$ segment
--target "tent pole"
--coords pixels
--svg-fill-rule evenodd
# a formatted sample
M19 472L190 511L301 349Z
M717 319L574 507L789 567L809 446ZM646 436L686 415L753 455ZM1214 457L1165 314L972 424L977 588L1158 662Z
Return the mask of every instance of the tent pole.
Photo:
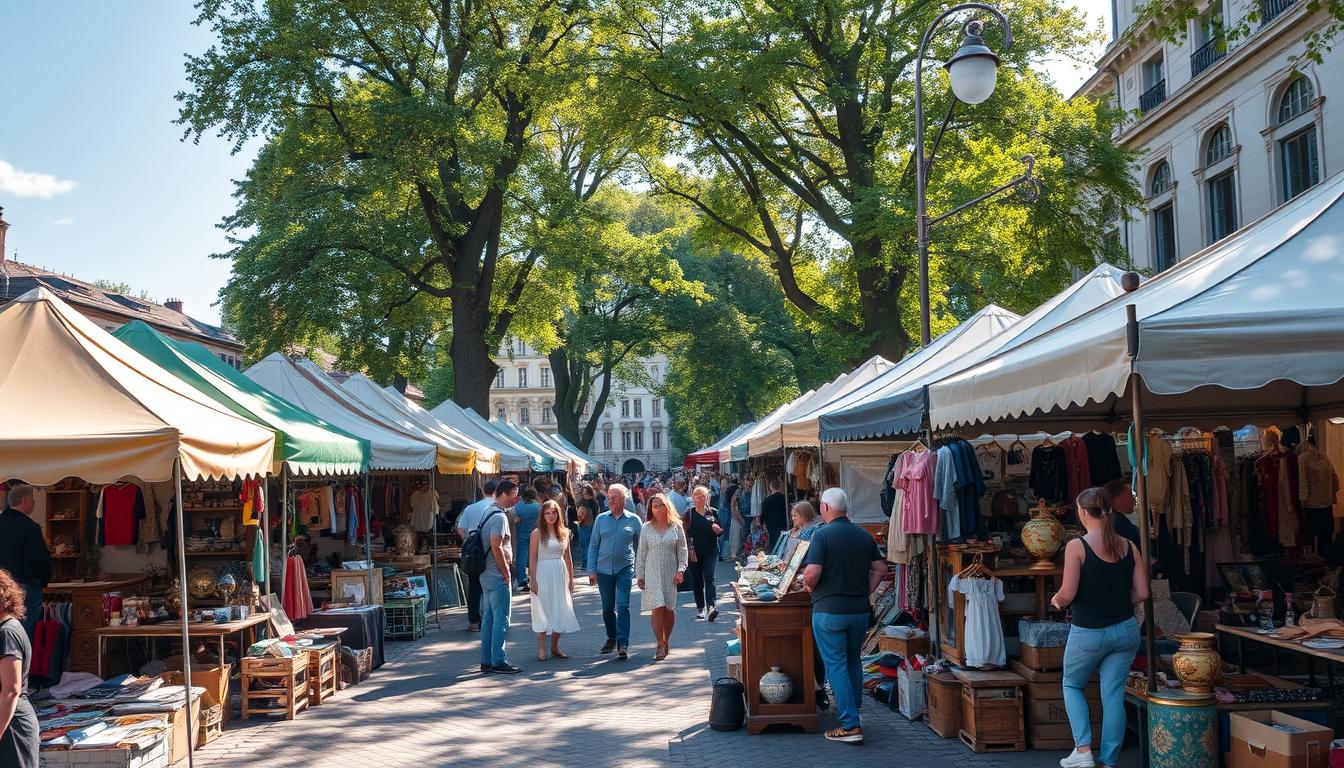
M282 498L281 507L281 563L282 567L281 576L281 593L282 603L286 593L288 564L288 506L289 502L288 483L288 467L282 467L281 480L281 494Z
M192 659L188 616L187 571L185 559L185 520L181 462L180 457L174 461L174 476L176 500L176 532L178 556L181 637L183 650L183 672L185 705L184 710L186 733L194 735L196 730L191 717L192 685L191 669ZM193 762L189 738L187 753L187 767L192 768ZM219 663L224 664L226 660L221 658Z
M260 522L261 526L261 544L263 551L263 574L253 574L254 580L260 580L263 595L269 595L271 592L270 561L268 549L269 545L269 513L272 502L269 492L269 481L262 480L264 500ZM282 463L282 473L285 471Z
M371 527L371 474L366 472L364 487L364 529L365 559L368 563L370 568L372 567L370 529ZM372 596L368 596L368 600L372 603Z
M1132 427L1131 447L1135 458L1133 473L1134 487L1139 515L1140 555L1145 568L1150 564L1150 518L1145 467L1147 450L1147 441L1143 419L1142 382L1138 373L1136 363L1138 352L1138 327L1135 304L1128 304L1126 308L1127 316L1127 337L1131 366L1129 385L1131 395ZM1150 591L1144 602L1145 620L1145 649L1147 657L1147 689L1150 694L1155 692L1157 681L1153 671L1155 655L1155 627L1153 598Z
M441 627L439 615L440 599L438 592L437 570L438 564L437 554L438 548L437 542L438 532L438 512L432 517L431 550L431 562L430 593L433 597L434 605L433 613L436 627ZM437 505L437 498L436 475L434 470L429 471L430 491Z

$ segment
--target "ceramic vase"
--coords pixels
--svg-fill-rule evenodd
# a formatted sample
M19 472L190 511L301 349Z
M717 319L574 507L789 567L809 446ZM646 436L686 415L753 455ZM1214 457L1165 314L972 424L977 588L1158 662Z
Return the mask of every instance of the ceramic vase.
M397 555L402 558L407 559L415 555L417 547L417 539L415 530L408 525L404 524L397 527L394 531L394 547Z
M768 704L781 704L788 701L793 691L793 684L791 678L776 666L762 676L759 682L759 689L762 699Z
M1194 632L1176 635L1181 647L1173 654L1172 661L1174 672L1181 682L1183 690L1196 694L1207 695L1212 694L1214 686L1220 681L1222 660L1215 646L1216 636L1210 633Z
M1053 558L1063 544L1064 530L1061 524L1048 509L1041 507L1036 509L1033 518L1025 524L1021 532L1021 538L1025 549L1037 560L1031 567L1036 570L1055 568Z

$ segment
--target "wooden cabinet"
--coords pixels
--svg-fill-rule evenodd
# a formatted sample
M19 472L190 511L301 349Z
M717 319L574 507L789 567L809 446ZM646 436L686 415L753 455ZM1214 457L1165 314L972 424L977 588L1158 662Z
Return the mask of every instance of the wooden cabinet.
M87 490L53 490L45 492L46 506L45 537L51 557L52 581L67 581L82 578L85 572L86 524L91 496Z
M814 645L811 623L811 598L807 592L793 593L776 602L760 602L734 584L733 589L741 614L741 639L742 681L745 687L748 734L757 734L772 725L790 725L813 733L819 729L815 692ZM760 679L775 666L791 678L793 685L790 700L777 704L766 703L759 691Z
M108 592L121 592L123 596L130 596L142 590L145 577L138 575L111 575L97 581L78 581L52 582L44 591L44 598L66 600L72 604L71 618L72 626L70 657L70 671L97 673L99 669L98 648L97 638L89 631L104 626L103 595Z

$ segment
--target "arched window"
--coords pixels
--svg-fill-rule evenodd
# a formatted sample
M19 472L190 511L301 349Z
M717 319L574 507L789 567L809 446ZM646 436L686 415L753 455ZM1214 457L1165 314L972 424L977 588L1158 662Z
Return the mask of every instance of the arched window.
M1205 166L1210 166L1223 160L1230 156L1232 148L1232 140L1230 127L1224 123L1213 130L1209 135L1206 150Z
M506 413L504 405L499 405L496 412L496 420L502 422L506 420Z
M544 424L550 424L552 421L552 405L548 402L542 403L542 409L541 422Z
M1310 107L1314 97L1313 89L1309 80L1299 75L1285 88L1279 104L1278 119L1279 123L1285 122L1305 113Z
M530 408L526 406L521 406L519 412L519 424L526 425L530 423Z
M1170 189L1172 182L1172 174L1169 162L1163 161L1157 165L1153 171L1150 186L1150 196L1156 196L1165 193Z

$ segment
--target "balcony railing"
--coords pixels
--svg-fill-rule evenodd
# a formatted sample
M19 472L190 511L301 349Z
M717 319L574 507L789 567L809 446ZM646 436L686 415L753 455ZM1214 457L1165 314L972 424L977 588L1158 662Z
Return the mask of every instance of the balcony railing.
M1226 55L1227 51L1226 42L1220 35L1210 40L1195 51L1191 56L1191 65L1192 77L1198 75Z
M1262 25L1267 24L1294 5L1297 0L1261 0L1261 21Z
M1147 113L1162 103L1166 99L1165 79L1159 81L1148 89L1140 96L1139 103L1141 112Z

